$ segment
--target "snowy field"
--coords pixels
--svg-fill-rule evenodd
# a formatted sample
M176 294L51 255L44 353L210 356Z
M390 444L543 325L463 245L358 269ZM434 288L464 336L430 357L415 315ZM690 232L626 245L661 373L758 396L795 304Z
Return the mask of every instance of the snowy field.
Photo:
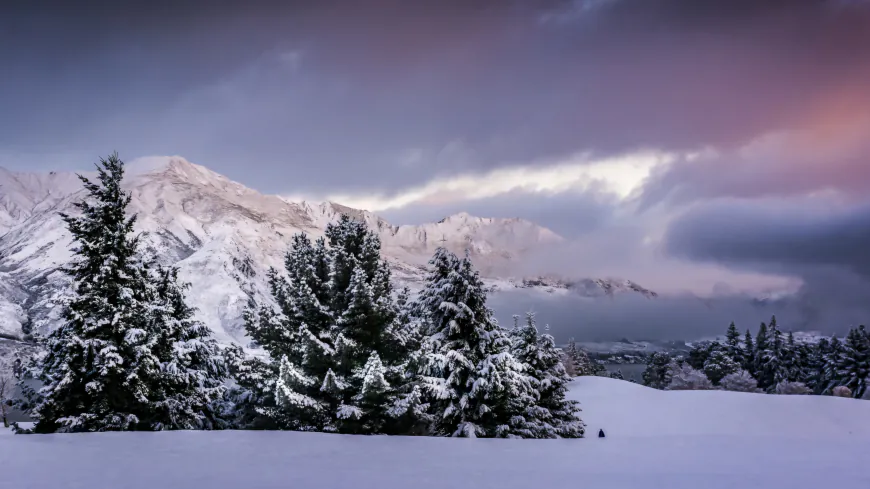
M216 432L120 433L0 437L0 459L4 467L0 487L17 489L100 488L170 489L343 488L365 489L560 488L617 489L621 488L714 489L870 488L870 474L866 466L870 452L870 402L827 397L783 396L721 392L660 392L623 381L602 378L580 378L572 384L572 396L583 402L583 417L589 426L587 440L484 440L396 437L363 437L285 432ZM602 426L609 436L603 441L596 436Z

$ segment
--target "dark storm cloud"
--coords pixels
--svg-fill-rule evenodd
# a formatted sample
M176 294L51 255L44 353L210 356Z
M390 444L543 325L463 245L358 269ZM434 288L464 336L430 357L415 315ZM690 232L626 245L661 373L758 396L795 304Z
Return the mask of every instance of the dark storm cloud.
M870 279L870 206L866 205L856 208L833 210L821 208L821 203L808 199L799 204L775 207L746 203L715 203L697 207L671 224L666 239L669 253L700 261L714 261L734 266L767 267L795 273L816 268L841 268Z
M847 86L867 84L870 42L867 7L839 2L618 0L607 2L531 2L477 1L405 2L384 0L352 2L100 2L83 9L70 3L18 2L26 7L0 14L4 75L0 80L0 152L3 166L52 166L46 155L64 154L85 163L115 148L126 155L179 154L264 191L278 192L365 190L390 191L440 176L556 157L580 150L611 154L642 148L681 150L703 146L732 147L768 131L787 128L803 120L803 107ZM402 158L410 150L425 155L411 164Z
M538 193L513 190L494 197L432 205L422 203L378 212L379 215L395 225L418 224L437 221L445 217L461 212L483 217L520 218L536 223L570 239L594 232L614 220L617 204L611 196L589 192Z
M797 296L792 299L793 308L808 328L842 331L843 327L866 323L870 314L867 298L870 294L870 255L867 251L870 243L870 205L833 209L811 199L798 202L786 202L768 206L746 203L717 203L697 207L671 224L666 235L666 248L670 254L700 262L716 262L730 267L800 277L804 284Z

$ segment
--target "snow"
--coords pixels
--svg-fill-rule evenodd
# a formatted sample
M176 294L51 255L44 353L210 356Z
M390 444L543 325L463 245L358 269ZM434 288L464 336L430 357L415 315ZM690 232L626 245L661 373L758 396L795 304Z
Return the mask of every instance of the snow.
M570 488L719 489L730 488L801 489L870 487L870 477L865 466L870 440L870 402L817 396L785 396L707 391L664 392L613 379L585 377L574 381L570 394L583 402L583 416L589 427L589 438L577 440L500 440L331 435L315 433L235 431L209 432L117 433L66 435L1 436L0 458L5 464L3 487L26 489L113 487L118 489L233 488L324 488L389 489ZM598 427L604 427L608 438L597 439Z
M476 265L496 288L517 288L517 283L497 279L496 270L505 270L504 264L518 262L526 251L561 242L562 238L544 227L519 219L478 218L463 213L435 223L412 226L393 226L374 214L333 203L290 202L278 196L265 195L178 156L143 158L129 162L124 187L132 193L131 211L138 214L137 231L143 232L142 245L166 264L178 265L180 278L193 284L188 294L190 304L198 308L198 318L209 326L221 342L246 344L241 317L250 293L260 300L268 301L267 269L281 266L292 235L303 231L315 238L322 236L327 223L335 221L342 212L363 220L381 236L384 257L392 264L397 285L417 288L426 272L421 268L441 243L458 252L471 248ZM67 278L56 270L70 260L70 236L58 212L74 212L70 205L82 196L80 180L72 173L13 173L0 169L0 318L4 335L21 336L21 325L29 316L35 329L43 332L58 324L63 297L69 292Z

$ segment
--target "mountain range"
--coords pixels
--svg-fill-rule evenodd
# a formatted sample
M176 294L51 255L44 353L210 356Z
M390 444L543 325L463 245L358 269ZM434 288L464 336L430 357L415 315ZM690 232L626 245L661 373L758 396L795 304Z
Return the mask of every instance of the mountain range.
M137 160L127 165L125 188L133 195L129 211L137 215L136 230L140 232L143 251L157 257L161 263L178 265L182 279L192 284L187 298L198 310L199 318L212 328L220 341L245 343L242 314L250 298L260 301L268 300L267 271L271 266L280 269L292 235L303 231L315 238L323 235L326 225L344 214L363 221L381 237L383 257L390 263L397 285L418 289L425 275L425 264L439 245L460 253L468 250L488 286L494 290L524 288L589 297L611 296L617 293L632 293L655 299L657 294L628 280L547 276L515 277L510 272L526 253L564 242L564 238L550 230L526 220L475 217L462 212L429 224L394 226L373 213L333 203L292 202L277 195L265 195L180 157L156 157ZM60 268L70 260L72 242L59 213L76 213L72 204L84 196L81 183L73 172L15 173L0 168L0 336L19 337L32 330L45 331L58 324L64 298L70 294L70 281Z

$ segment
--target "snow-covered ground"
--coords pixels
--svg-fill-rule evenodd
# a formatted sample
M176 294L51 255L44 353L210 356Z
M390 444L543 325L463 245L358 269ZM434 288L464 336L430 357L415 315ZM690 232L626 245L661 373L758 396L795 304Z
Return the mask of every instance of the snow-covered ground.
M133 488L137 489L314 488L395 489L523 488L669 488L761 488L870 488L866 462L870 447L870 402L827 397L783 396L720 392L659 392L626 382L603 378L582 378L573 383L571 395L582 401L590 437L578 440L475 440L434 438L364 437L284 432L228 432L120 433L37 436L3 436L0 440L0 459L5 467L2 488ZM602 441L595 436L602 426L609 436Z

